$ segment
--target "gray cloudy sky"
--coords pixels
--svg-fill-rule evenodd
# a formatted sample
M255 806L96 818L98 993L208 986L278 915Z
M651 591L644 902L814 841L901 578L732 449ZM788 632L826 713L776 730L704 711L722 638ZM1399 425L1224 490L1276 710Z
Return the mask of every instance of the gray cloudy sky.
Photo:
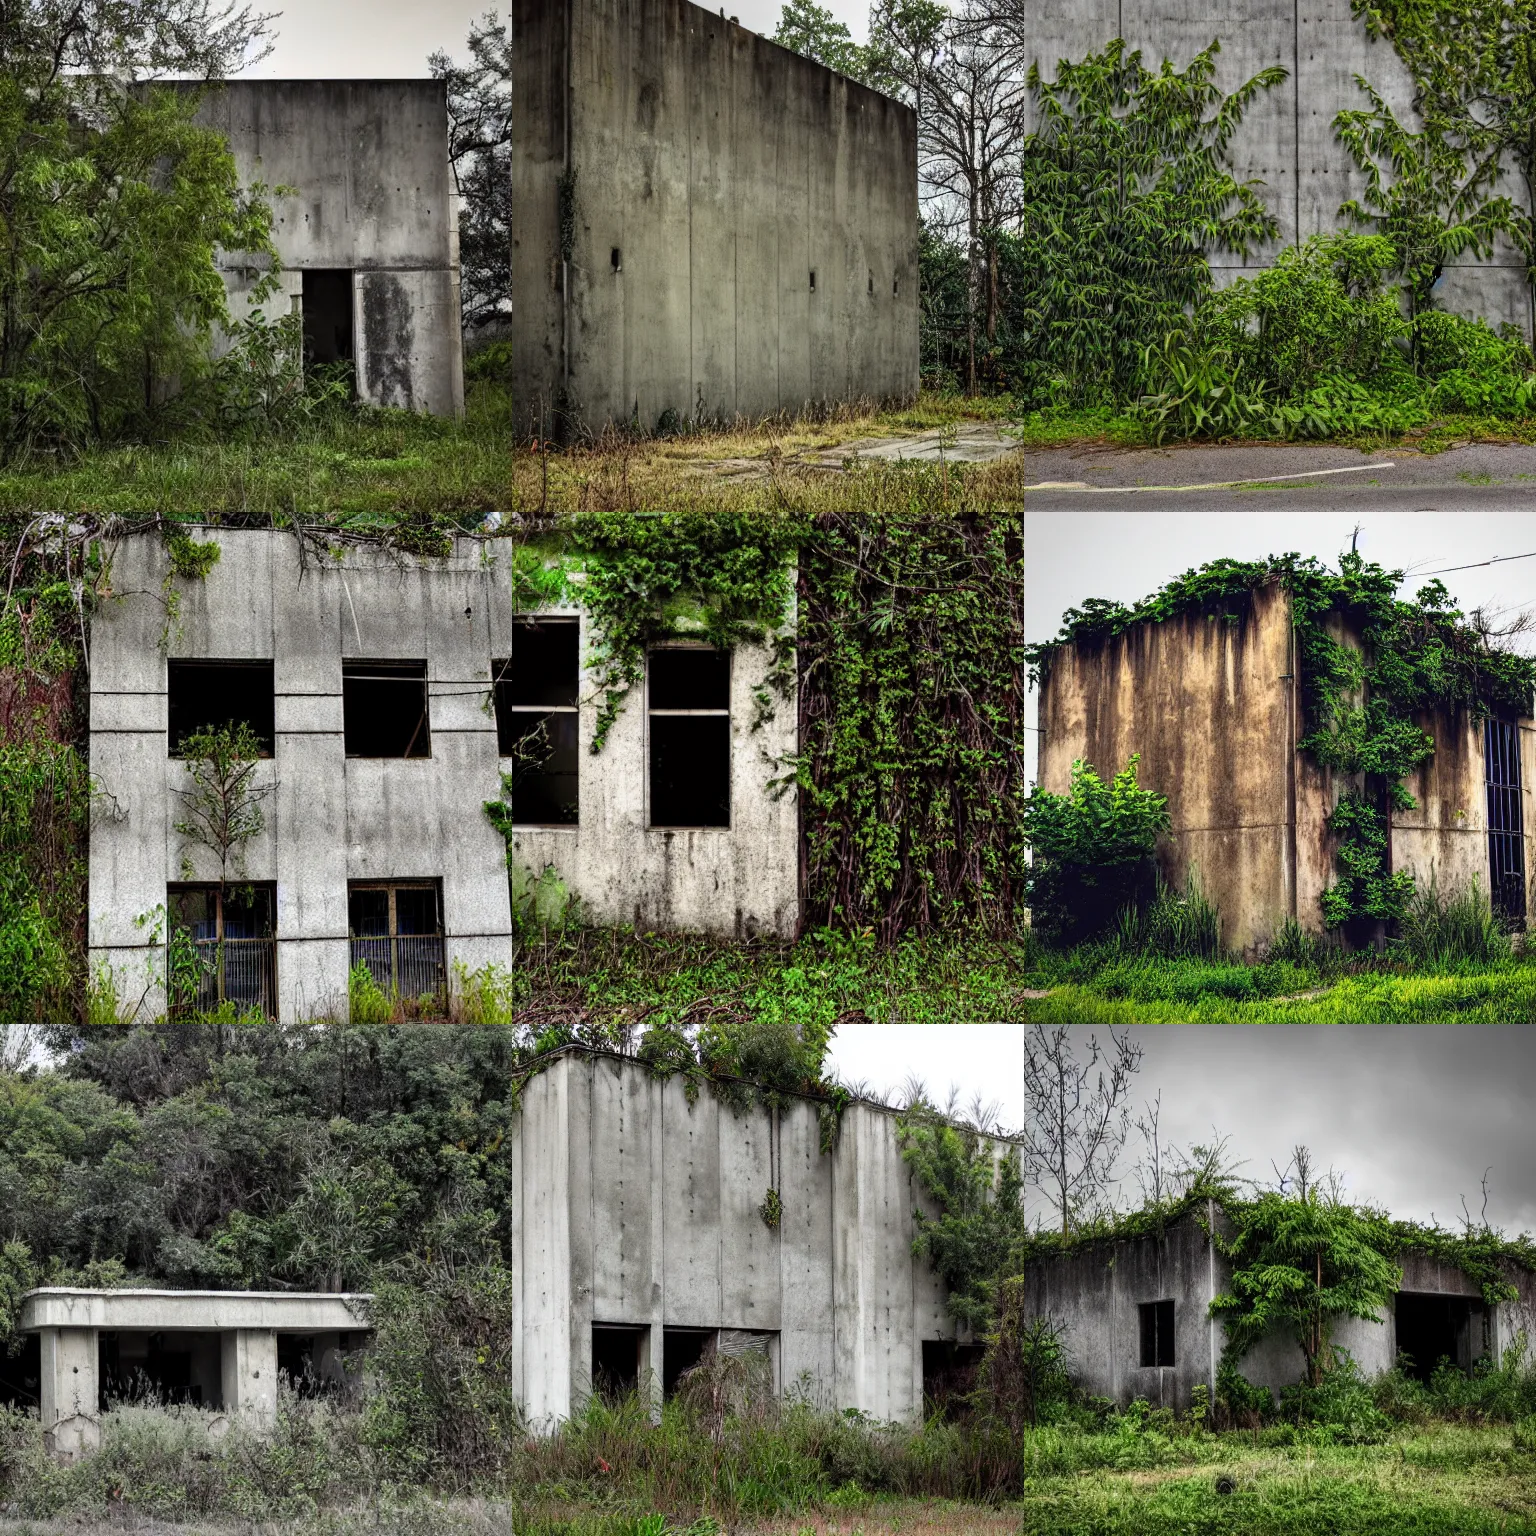
M461 55L470 23L489 8L507 14L505 0L498 5L492 0L306 0L301 4L284 6L277 24L277 46L271 56L246 74L254 78L398 78L428 75L426 57L438 47ZM770 35L776 30L782 0L731 0L724 8L750 30ZM867 32L867 0L821 0L862 42Z
M1221 556L1245 560L1294 551L1335 562L1359 523L1359 552L1391 569L1405 569L1404 595L1409 595L1428 578L1416 573L1536 550L1536 510L1387 512L1346 511L1144 511L1090 507L1025 513L1025 624L1029 642L1045 641L1058 631L1064 610L1094 597L1134 603L1183 571ZM1440 576L1464 608L1515 609L1536 605L1536 560ZM1026 743L1026 773L1034 780L1036 734L1031 730ZM1025 716L1031 727L1037 723L1032 703Z
M1137 1104L1161 1092L1161 1126L1166 1139L1182 1146L1227 1134L1244 1176L1272 1178L1271 1162L1285 1164L1295 1143L1309 1145L1321 1164L1341 1171L1354 1198L1383 1205L1399 1217L1459 1222L1463 1194L1476 1217L1483 1171L1491 1166L1489 1220L1508 1231L1536 1231L1536 1028L1529 1026L1226 1026L1143 1026L1130 1032L1145 1054L1137 1085ZM832 1043L831 1066L844 1081L895 1094L910 1074L925 1082L930 1098L943 1099L954 1086L964 1105L977 1096L997 1105L1005 1127L1022 1120L1022 1026L1004 1025L845 1026ZM1092 1029L1074 1027L1084 1044Z

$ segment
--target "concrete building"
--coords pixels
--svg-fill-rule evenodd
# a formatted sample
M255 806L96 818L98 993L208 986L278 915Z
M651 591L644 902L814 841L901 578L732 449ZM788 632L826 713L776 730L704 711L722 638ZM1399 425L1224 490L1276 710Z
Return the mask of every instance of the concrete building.
M1200 1215L1188 1214L1158 1236L1088 1244L1075 1252L1030 1267L1023 1278L1027 1314L1050 1318L1063 1332L1069 1374L1077 1388L1124 1406L1141 1397L1158 1406L1187 1412L1196 1386L1206 1386L1214 1403L1217 1371L1226 1339L1224 1324L1210 1315L1210 1302L1228 1289L1232 1269L1208 1234L1208 1229L1231 1235L1231 1224L1214 1201ZM1402 1286L1379 1323L1340 1318L1332 1330L1332 1344L1348 1351L1366 1377L1391 1369L1401 1353L1410 1357L1410 1370L1426 1378L1442 1357L1467 1371L1480 1359L1499 1360L1506 1349L1536 1329L1536 1275L1510 1263L1504 1275L1519 1291L1519 1299L1488 1306L1478 1285L1458 1268L1423 1252L1409 1251L1401 1256ZM1278 1391L1302 1378L1304 1362L1299 1345L1279 1332L1265 1337L1242 1358L1241 1369L1251 1383Z
M1289 73L1283 85L1258 96L1233 140L1231 154L1237 181L1261 181L1263 199L1281 226L1274 246L1251 253L1246 266L1239 258L1220 254L1211 257L1218 283L1269 263L1279 248L1341 227L1340 205L1365 193L1366 181L1332 128L1339 110L1369 108L1369 100L1354 82L1357 74L1371 83L1409 128L1418 128L1409 73L1389 41L1373 40L1347 0L1237 0L1215 8L1180 0L1025 0L1022 11L1029 53L1050 80L1060 59L1077 60L1121 36L1154 70L1165 57L1183 68L1194 54L1219 38L1217 84L1229 91L1267 67L1278 64ZM1468 257L1446 264L1435 298L1447 310L1484 315L1491 323L1513 322L1531 335L1531 293L1520 256L1502 240L1490 264ZM1496 189L1525 206L1527 191L1512 180Z
M1113 639L1067 645L1053 654L1039 691L1039 783L1050 792L1066 793L1074 760L1086 761L1107 777L1139 752L1139 784L1167 796L1172 829L1157 847L1157 864L1166 881L1181 887L1192 869L1222 914L1224 944L1250 954L1263 947L1289 917L1313 932L1323 928L1320 894L1336 880L1335 839L1324 824L1352 780L1317 764L1296 746L1306 733L1289 593L1274 585L1260 589L1230 622L1198 613L1142 624ZM1521 920L1536 907L1536 721L1529 716L1481 721L1460 710L1425 713L1417 721L1436 741L1436 754L1403 782L1417 808L1390 812L1390 866L1450 891L1476 878L1510 916Z
M347 1356L364 1345L371 1328L366 1318L367 1296L349 1294L224 1292L48 1287L28 1291L22 1300L19 1330L40 1340L40 1417L49 1449L65 1461L96 1448L100 1441L100 1415L108 1399L150 1388L171 1401L183 1400L264 1426L275 1419L280 1371L300 1380L340 1382L347 1378Z
M764 416L847 399L909 400L918 390L918 214L915 117L910 109L684 0L513 0L513 318L515 426L520 433L580 433L632 422L645 431L673 423Z
M353 364L359 398L374 404L451 416L463 412L464 388L460 311L457 209L449 163L446 86L438 80L228 81L207 93L198 120L227 137L242 185L264 184L276 215L272 236L282 264L280 297L264 301L269 319L282 305L302 312L307 362ZM250 308L250 291L262 275L235 253L219 257L236 318Z
M708 1348L765 1351L776 1389L805 1391L824 1406L859 1409L881 1420L914 1420L922 1413L926 1382L975 1345L948 1318L943 1283L912 1250L920 1193L899 1149L894 1113L866 1103L849 1104L826 1151L819 1104L792 1096L779 1109L729 1106L709 1087L693 1095L682 1078L660 1080L640 1061L570 1049L526 1085L511 1136L514 1293L518 1311L512 1373L531 1420L546 1425L565 1417L598 1384L645 1385L665 1394ZM770 1190L780 1197L776 1223L764 1214Z
M591 625L576 601L530 613L514 611L510 542L462 538L443 560L405 558L373 545L349 546L338 556L284 531L206 529L221 554L203 581L175 579L157 536L128 536L112 549L111 590L90 627L90 767L103 792L92 804L88 926L91 965L112 973L122 1006L154 1018L166 1007L167 940L176 938L182 1000L210 1006L222 998L292 1020L344 1013L351 968L365 964L385 992L441 997L457 971L511 963L514 925L509 873L540 900L574 897L597 922L791 936L798 925L798 817L795 799L769 787L798 738L793 696L759 723L756 697L772 661L765 648L721 652L687 641L656 648L600 753L591 753L601 696L590 671ZM188 732L233 721L249 723L264 752L251 783L263 828L222 867L217 847L188 834L192 780L181 746ZM503 773L512 777L510 845L482 809L501 792Z

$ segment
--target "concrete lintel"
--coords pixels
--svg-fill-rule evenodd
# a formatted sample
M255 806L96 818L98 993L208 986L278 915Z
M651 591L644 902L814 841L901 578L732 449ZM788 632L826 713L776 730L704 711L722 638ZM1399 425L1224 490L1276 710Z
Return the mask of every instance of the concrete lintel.
M366 1327L366 1306L373 1298L364 1293L288 1293L191 1291L152 1289L97 1290L67 1287L48 1287L31 1290L23 1296L20 1327L23 1332L54 1330L133 1330L219 1332L249 1329L298 1333L359 1330Z

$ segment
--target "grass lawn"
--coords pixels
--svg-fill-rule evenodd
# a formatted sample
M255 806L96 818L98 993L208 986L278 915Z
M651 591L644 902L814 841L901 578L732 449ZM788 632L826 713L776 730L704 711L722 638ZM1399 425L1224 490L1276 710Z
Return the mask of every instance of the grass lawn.
M180 439L160 445L105 449L58 463L24 465L0 472L0 520L38 512L286 522L295 519L334 522L361 530L411 517L441 518L475 529L491 514L529 515L595 508L858 508L882 499L911 502L916 510L998 502L1022 491L1022 455L975 467L870 463L848 471L817 457L861 439L1008 425L1012 401L924 396L911 409L885 412L853 408L812 419L662 438L610 438L568 451L543 451L514 433L509 394L493 380L472 382L462 422L382 410L329 415L274 437L231 441Z

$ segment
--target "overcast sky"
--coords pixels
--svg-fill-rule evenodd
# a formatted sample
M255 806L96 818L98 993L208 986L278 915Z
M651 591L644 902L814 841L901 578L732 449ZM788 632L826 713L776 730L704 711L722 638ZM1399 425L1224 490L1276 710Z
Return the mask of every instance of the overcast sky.
M1189 568L1220 557L1251 559L1294 551L1335 563L1359 523L1358 549L1366 558L1407 573L1401 595L1410 598L1431 570L1536 550L1536 511L1381 513L1359 512L1165 512L1089 507L1078 510L1025 512L1025 623L1028 642L1046 641L1059 630L1063 611L1093 596L1133 604ZM1536 605L1536 559L1440 576L1463 609L1511 610ZM1034 781L1038 732L1029 730L1026 739L1026 774ZM1034 702L1027 705L1026 724L1038 726ZM1106 774L1121 765L1094 765Z
M1536 1077L1536 1028L1529 1026L1163 1026L1135 1028L1129 1033L1145 1052L1136 1092L1137 1105L1161 1092L1161 1126L1166 1139L1182 1146L1227 1134L1246 1176L1272 1178L1271 1162L1286 1163L1296 1143L1309 1145L1320 1165L1341 1171L1354 1198L1384 1205L1398 1217L1459 1223L1463 1194L1477 1217L1483 1171L1491 1166L1489 1220L1508 1231L1536 1231L1536 1118L1531 1109ZM1022 1119L1022 1026L1008 1025L844 1026L833 1042L830 1067L846 1082L893 1094L914 1074L940 1102L954 1086L965 1104L977 1096L997 1106L1004 1126L1016 1127ZM1073 1027L1083 1045L1094 1030Z
M483 0L309 0L282 8L277 25L277 46L270 57L246 73L249 78L399 78L428 75L427 57L439 47L462 57L469 24L490 8L507 15L507 5L491 6ZM782 0L732 0L725 10L751 30L770 36L777 28ZM860 42L867 36L867 0L822 0L823 5L847 24Z

